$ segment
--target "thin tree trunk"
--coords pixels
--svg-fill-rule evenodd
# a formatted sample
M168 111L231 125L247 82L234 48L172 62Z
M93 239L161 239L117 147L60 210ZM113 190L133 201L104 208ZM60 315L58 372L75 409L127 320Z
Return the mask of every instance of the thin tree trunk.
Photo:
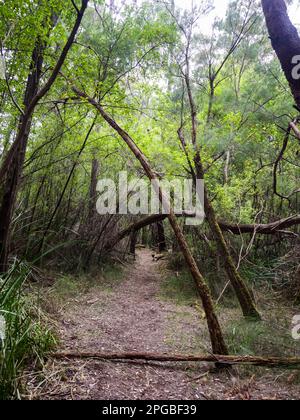
M244 316L256 320L260 320L261 318L254 301L252 294L243 279L240 275L235 265L227 245L223 234L217 221L215 213L210 201L206 189L205 191L205 210L208 221L216 241L220 255L224 263L225 269L234 289L242 310Z
M161 221L156 224L157 231L158 247L159 253L166 251L167 247L165 233L163 221Z
M49 232L53 222L61 205L68 187L73 177L75 171L78 164L78 160L84 151L91 134L95 125L97 117L96 116L85 138L81 148L79 152L78 151L77 159L73 164L70 172L67 179L62 192L57 203L53 213L52 214L50 218L46 228L44 232L43 237L41 241L39 249L39 253L42 251L44 246L45 240Z
M88 215L89 221L93 221L95 214L96 210L97 192L97 184L99 172L99 168L100 168L99 162L97 159L93 159L92 164L91 177L91 181L89 195L90 195L89 200L89 210Z
M96 108L104 119L120 136L135 156L140 163L149 179L155 185L155 189L158 196L163 207L168 214L168 219L180 246L197 288L202 301L207 320L208 327L211 340L213 353L227 355L228 351L218 319L215 310L210 292L204 278L201 273L191 252L186 240L178 223L175 215L165 195L160 186L159 180L145 157L132 138L107 114L99 103L74 87L73 90L78 96L86 99Z
M210 70L209 82L210 88L209 100L207 118L207 123L209 124L213 118L213 106L215 98L215 78L213 74L211 74L212 70Z
M96 251L98 244L99 246L100 241L102 238L104 233L105 233L109 226L113 218L113 215L109 215L109 216L103 225L96 239L92 245L90 249L89 248L87 252L87 256L84 260L84 269L87 270L90 266L94 252ZM102 249L101 252L102 254Z
M136 254L136 247L138 235L138 233L137 231L133 231L130 237L130 254L134 256L135 258Z
M229 171L230 159L231 155L230 151L227 151L226 153L226 157L224 171L224 183L225 185L228 184L229 178Z

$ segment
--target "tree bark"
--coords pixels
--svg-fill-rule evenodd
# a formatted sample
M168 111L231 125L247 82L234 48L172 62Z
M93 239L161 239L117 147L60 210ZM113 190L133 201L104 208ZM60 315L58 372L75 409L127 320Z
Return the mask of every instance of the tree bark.
M239 273L230 254L229 250L222 232L216 218L214 210L208 197L207 191L205 191L205 210L208 221L213 234L217 243L218 249L224 263L225 269L232 285L234 289L242 310L244 317L259 321L261 318L255 304L253 296L248 287Z
M228 184L229 180L229 170L231 154L229 150L226 153L225 165L224 170L224 183L225 185Z
M67 352L65 353L53 353L49 356L55 359L91 359L115 361L123 361L168 362L197 362L216 363L226 365L248 365L275 368L281 367L292 368L292 367L296 368L300 366L300 358L285 358L267 357L245 356L212 355L171 355L161 354L125 353L75 353Z
M89 195L89 215L88 213L89 222L90 224L92 220L93 221L95 214L96 210L97 192L97 182L99 173L99 169L100 167L99 162L97 159L93 159L92 164L91 177L91 181Z
M158 248L159 253L165 252L167 248L165 233L163 221L160 221L156 223L157 234Z
M136 257L136 247L138 236L138 231L134 231L131 233L130 240L130 254Z
M5 182L2 188L2 197L0 209L0 218L1 222L0 229L0 272L5 272L7 269L10 237L11 219L15 203L19 180L22 172L29 135L32 122L32 116L27 120L26 128L16 153L7 171ZM43 62L43 55L45 47L41 42L39 38L32 54L32 59L23 103L26 109L37 93L41 77ZM23 126L25 116L21 115L19 123L19 129Z
M134 141L105 111L99 103L84 93L73 87L74 92L80 97L88 100L89 103L97 109L103 118L120 136L140 163L149 179L154 184L156 192L164 209L168 214L168 219L176 237L196 285L201 299L206 316L212 347L213 354L229 354L215 310L210 291L198 267L180 227L177 221L176 216L171 208L165 195L161 188L157 177L146 158Z
M293 73L296 63L292 63L295 56L300 56L300 39L297 30L291 22L288 15L287 6L284 0L262 0L262 4L269 35L274 49L278 57L287 80L288 81L298 109L300 112L300 79L293 78Z

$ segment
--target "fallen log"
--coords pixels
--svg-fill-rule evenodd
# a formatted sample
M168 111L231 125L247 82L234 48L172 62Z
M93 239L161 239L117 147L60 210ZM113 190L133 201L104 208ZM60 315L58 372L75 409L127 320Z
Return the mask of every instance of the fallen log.
M222 231L231 233L235 235L250 234L275 235L275 234L282 233L293 236L296 235L292 232L286 231L283 230L300 225L300 215L296 215L291 217L267 224L237 224L220 221L218 222ZM132 232L141 230L143 228L166 219L168 215L162 214L152 215L144 218L132 224L128 227L120 232L105 245L105 251L111 250L122 240L129 236ZM192 214L177 214L176 217L192 217Z
M300 367L300 358L280 358L270 357L270 358L251 356L232 356L210 355L177 355L155 354L147 353L149 354L135 353L93 353L85 352L81 353L63 352L61 353L54 353L50 355L50 357L58 360L65 359L94 359L105 361L114 361L118 362L133 361L158 362L201 362L214 363L222 365L248 365L268 367L277 367L296 368Z
M273 235L279 233L290 234L294 234L291 232L284 231L285 229L290 228L296 226L300 224L300 216L298 215L267 224L232 224L225 222L220 221L219 224L221 229L224 231L230 232L236 235L247 234L247 233L254 234Z

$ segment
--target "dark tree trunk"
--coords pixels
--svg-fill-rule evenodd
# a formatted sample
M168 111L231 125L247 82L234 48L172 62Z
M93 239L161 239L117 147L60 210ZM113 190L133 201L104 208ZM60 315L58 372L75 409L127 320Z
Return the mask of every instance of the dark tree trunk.
M100 167L99 162L97 159L93 159L92 164L91 177L91 181L89 195L89 215L88 213L89 222L93 221L95 214L96 210L97 192L97 182L99 173L99 169Z
M167 247L165 233L163 221L156 223L157 230L157 234L158 246L159 253L166 251Z
M300 56L300 39L297 30L290 21L287 11L287 7L284 0L262 0L262 4L268 30L273 47L280 61L283 70L288 81L297 106L300 112L300 79L297 80L293 75L293 71L295 67L296 63L292 63L295 56Z
M18 186L23 167L28 140L32 122L32 117L30 117L27 122L25 131L16 153L11 164L8 169L4 185L2 191L2 199L0 209L0 218L1 222L0 229L0 272L5 272L7 269L9 250L10 234L12 213L14 209ZM38 91L41 75L43 63L43 55L45 46L38 40L35 48L33 52L30 72L28 78L24 102L25 109L30 103L37 93ZM22 127L24 116L21 116L19 123L19 127Z
M16 201L19 183L22 172L29 137L31 128L33 115L36 107L42 98L47 94L54 84L63 65L70 49L73 44L89 1L90 0L82 0L81 10L77 9L77 18L72 31L51 75L45 85L39 91L39 84L41 76L43 63L43 55L46 45L46 41L42 41L38 38L33 52L31 66L26 88L24 99L24 112L20 119L15 141L6 156L0 169L0 177L1 187L0 194L1 198L0 211L0 272L6 271L8 267L9 244L10 240L11 221ZM54 26L57 20L57 16L52 14L52 25Z
M139 232L136 231L132 232L132 233L130 237L130 254L134 256L135 258L136 254L136 247L138 235L138 233Z

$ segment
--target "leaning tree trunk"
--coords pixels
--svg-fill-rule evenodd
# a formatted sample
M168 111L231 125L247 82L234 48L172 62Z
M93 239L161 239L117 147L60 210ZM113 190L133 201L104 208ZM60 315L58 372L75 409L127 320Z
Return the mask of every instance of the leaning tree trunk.
M244 317L255 320L260 320L261 318L255 304L254 299L248 287L243 279L240 275L235 265L227 245L222 231L218 223L214 208L213 207L209 198L207 189L205 187L204 192L204 204L206 217L216 242L219 254L223 260L226 272L231 283L241 307ZM199 155L195 162L197 172L197 176L200 179L204 179L204 173L202 163Z
M272 45L280 61L283 70L288 81L298 109L300 112L300 79L295 77L294 73L295 67L299 60L295 62L295 57L300 57L300 38L296 28L294 27L289 18L286 4L284 0L262 0L262 4L268 30Z
M170 206L169 202L161 188L159 180L142 152L135 143L133 139L109 116L98 102L83 92L74 87L73 90L79 97L87 99L90 104L96 108L104 119L120 136L140 163L149 179L154 183L155 189L163 208L168 214L168 219L176 237L196 285L201 298L204 310L206 315L208 327L212 345L213 354L222 354L227 355L228 351L218 319L210 292L205 280L198 267L185 238L174 213Z
M256 320L260 320L261 318L256 306L252 295L248 287L239 273L235 265L220 227L217 221L214 209L208 197L207 191L205 191L205 210L207 219L216 241L220 256L221 256L229 279L234 289L242 310L244 317Z
M224 262L225 269L229 279L234 289L242 310L244 317L255 320L260 320L261 318L255 304L254 299L248 287L243 279L238 272L230 253L221 229L218 223L214 208L209 198L208 192L205 186L204 191L204 203L205 213L211 230L214 236L218 249L218 251ZM197 143L197 130L198 126L197 117L197 108L193 96L189 73L190 74L188 58L187 61L187 73L186 71L185 79L191 112L192 128L192 142L195 151L194 162L195 171L193 170L194 181L196 182L196 178L201 179L205 179L205 174L200 149ZM179 129L179 134L183 147L185 147L185 141L182 133Z

